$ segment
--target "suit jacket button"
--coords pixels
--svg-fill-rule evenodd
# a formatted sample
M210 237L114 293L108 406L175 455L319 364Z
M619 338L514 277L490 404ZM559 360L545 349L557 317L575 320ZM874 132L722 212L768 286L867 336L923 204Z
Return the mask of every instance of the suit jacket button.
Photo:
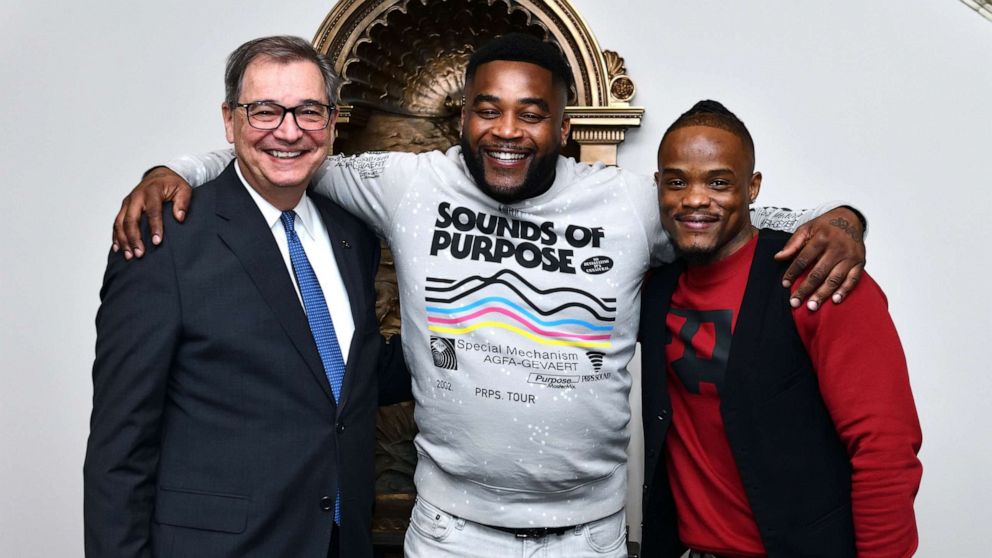
M341 434L345 431L345 427L344 423L339 421L336 426L336 433Z
M326 496L321 498L320 502L320 506L323 511L329 511L333 510L334 506L334 499Z

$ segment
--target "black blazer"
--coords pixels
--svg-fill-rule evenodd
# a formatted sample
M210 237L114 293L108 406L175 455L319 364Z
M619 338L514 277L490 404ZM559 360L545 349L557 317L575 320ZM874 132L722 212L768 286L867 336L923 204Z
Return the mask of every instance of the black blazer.
M341 549L343 557L371 556L370 525L373 500L375 424L381 369L393 375L383 385L400 394L409 394L409 376L403 377L398 339L387 346L380 337L374 307L373 281L378 259L378 240L358 220L325 198L311 195L325 224L349 297L355 325L340 402L335 402L292 279L267 224L231 165L215 180L197 189L184 225L165 218L165 243L148 249L143 259L127 263L119 254L110 254L98 311L93 410L84 471L85 546L88 557L326 557L331 535L334 497L339 490L342 498Z
M732 339L720 405L721 415L733 456L764 545L770 557L844 558L856 556L851 508L851 463L820 394L817 376L797 330L789 303L789 290L781 286L781 276L787 264L775 261L773 256L786 244L789 234L763 229L760 234ZM677 263L653 272L643 288L640 332L642 343L642 402L645 443L645 481L642 548L644 558L679 557L683 550L677 531L677 518L662 445L673 418L668 386L665 346L669 342L666 321L672 295L684 266Z

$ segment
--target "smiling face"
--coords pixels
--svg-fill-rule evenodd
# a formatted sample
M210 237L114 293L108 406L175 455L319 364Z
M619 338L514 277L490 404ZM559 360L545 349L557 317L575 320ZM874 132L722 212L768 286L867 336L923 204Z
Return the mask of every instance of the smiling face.
M670 131L663 141L659 150L659 171L655 174L658 190L662 223L678 250L692 263L706 263L718 261L732 254L752 238L754 231L750 223L749 204L755 200L760 189L761 173L753 173L753 159L738 136L726 130L708 126L688 126Z
M227 140L233 144L244 179L265 199L281 210L290 209L298 203L314 173L327 157L333 135L335 113L326 129L314 131L302 131L291 114L286 114L280 126L274 130L259 130L249 124L245 110L240 107L232 108L225 103L223 107ZM239 103L270 101L286 107L293 107L309 102L328 103L323 78L317 65L308 61L279 62L265 56L259 56L248 64L243 77Z
M489 196L503 203L511 203L539 195L551 187L558 156L567 138L570 122L563 116L566 94L563 87L555 85L550 71L533 63L511 61L492 61L480 65L470 83L466 85L465 105L462 110L461 146L466 163L478 187Z

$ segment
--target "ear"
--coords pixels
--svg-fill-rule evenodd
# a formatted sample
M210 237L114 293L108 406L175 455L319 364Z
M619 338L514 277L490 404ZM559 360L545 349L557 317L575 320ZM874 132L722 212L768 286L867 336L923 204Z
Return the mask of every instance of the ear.
M754 203L758 196L760 189L762 178L762 174L759 172L755 172L752 176L750 183L748 187L749 199L749 203Z
M570 118L568 115L564 115L562 120L561 131L561 146L564 147L568 140L570 129Z
M222 113L224 121L225 131L227 141L232 144L234 143L234 131L235 125L233 121L235 111L229 106L227 102L222 102Z

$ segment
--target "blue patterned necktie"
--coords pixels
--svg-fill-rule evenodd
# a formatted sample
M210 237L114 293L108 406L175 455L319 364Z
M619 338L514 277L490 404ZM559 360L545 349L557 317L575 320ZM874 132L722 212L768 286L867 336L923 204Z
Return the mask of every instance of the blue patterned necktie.
M340 393L345 370L345 365L333 324L320 284L312 268L295 230L296 213L292 211L284 211L280 217L286 232L290 257L311 331L335 400L340 402ZM335 501L334 520L340 526L340 491Z

